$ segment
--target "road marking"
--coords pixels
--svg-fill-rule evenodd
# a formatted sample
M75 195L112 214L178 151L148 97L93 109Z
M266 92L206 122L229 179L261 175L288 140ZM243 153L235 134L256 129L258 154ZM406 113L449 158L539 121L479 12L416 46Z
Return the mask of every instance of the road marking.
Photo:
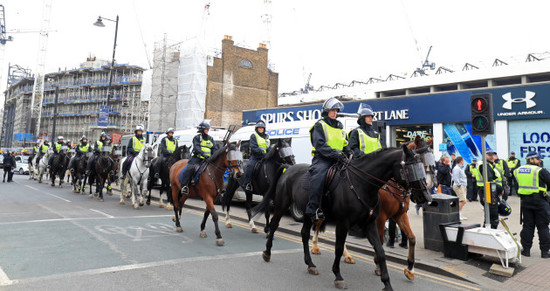
M67 277L91 275L96 275L100 274L118 272L155 267L193 262L199 262L237 258L242 258L262 255L262 252L249 252L247 253L230 254L211 256L204 256L198 257L177 259L144 263L132 264L124 265L81 271L37 277L24 279L17 281L17 283L66 278ZM272 254L293 254L302 252L301 247L296 249L282 250L273 251Z
M22 221L8 222L0 223L0 225L10 225L24 223L39 223L48 222L69 221L89 220L108 219L112 219L108 217L81 217L79 218L58 218L50 219L34 220ZM125 219L146 218L153 218L172 217L172 215L146 215L142 216L136 216L122 217L118 217L118 219Z
M26 185L24 185L24 186L34 190L38 192L41 192L51 196L62 200L66 202L71 202L71 201L56 195L50 193L36 188L32 186Z
M14 280L10 280L6 273L5 273L1 267L0 268L0 286L6 286L11 285L16 283L18 282Z
M108 218L115 218L115 216L113 216L99 210L93 209L88 209L92 211L100 214L103 215Z

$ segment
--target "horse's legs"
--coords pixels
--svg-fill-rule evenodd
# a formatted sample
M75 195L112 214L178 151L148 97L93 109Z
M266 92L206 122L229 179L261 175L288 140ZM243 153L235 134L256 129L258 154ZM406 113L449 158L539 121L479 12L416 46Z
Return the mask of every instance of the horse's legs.
M268 234L266 244L266 248L262 254L264 261L268 262L270 261L271 253L271 247L272 249L274 235L277 229L278 229L279 223L284 213L283 208L279 209L277 208L274 210L274 214L271 220L270 225L270 230Z
M258 231L254 223L253 218L251 213L252 197L252 192L248 191L245 191L246 195L246 199L245 206L247 214L249 221L249 225L251 229L251 232L255 233L259 232Z
M270 207L267 207L265 211L265 217L266 221L264 229L264 232L267 234L269 234L270 230L270 223L269 219L270 215Z
M214 203L213 201L213 197L209 196L205 198L206 205L207 203L207 208L210 212L211 213L213 222L215 227L216 241L217 246L222 246L224 245L224 241L221 235L221 234L218 223L218 215L215 209ZM202 224L201 227L202 229Z
M376 221L376 225L379 237L379 239L382 245L384 244L384 232L385 224L388 218L388 216L385 211L381 209L380 213L377 218ZM380 266L377 254L375 253L373 257L373 258L375 265L375 274L379 276L380 276L381 273Z
M319 224L315 226L314 234L312 240L312 246L311 253L315 254L316 255L320 255L321 253L321 252L318 246L318 236L320 229L320 224Z
M414 280L414 273L415 253L415 249L416 239L414 234L411 229L407 213L404 213L399 216L395 218L398 225L402 232L407 236L409 244L407 263L408 265L404 272L406 277L410 280Z
M210 212L207 208L207 210L205 210L202 221L200 227L200 231L201 229L200 235L202 238L206 238L207 236L206 232L205 231L206 222L210 214Z
M375 251L375 256L377 263L380 267L381 273L381 280L385 286L385 290L389 291L393 289L391 285L387 267L385 253L381 243L377 228L375 224L375 220L370 221L366 227L367 233L367 237L369 241L373 247Z
M314 275L318 275L319 273L315 265L312 261L309 249L309 242L311 229L312 225L312 221L308 218L305 218L304 221L301 231L304 255L304 260L306 264L309 268L307 269L309 273ZM322 222L317 222L320 223Z
M342 256L344 250L345 242L347 236L348 230L346 226L346 222L340 222L336 227L336 234L335 253L335 257L333 265L332 270L336 278L334 282L336 288L341 289L346 289L346 284L340 272L340 260Z

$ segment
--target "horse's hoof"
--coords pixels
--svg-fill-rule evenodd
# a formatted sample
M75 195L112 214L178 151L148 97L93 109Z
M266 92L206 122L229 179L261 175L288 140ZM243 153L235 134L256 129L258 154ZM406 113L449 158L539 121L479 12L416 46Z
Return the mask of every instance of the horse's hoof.
M220 239L216 239L216 245L219 246L224 246L224 242L223 238L218 238Z
M205 231L201 231L200 236L202 238L206 238L207 236L207 235Z
M414 272L409 271L406 267L404 270L404 273L407 278L408 279L412 281L414 280Z
M50 186L55 187L55 184L50 184Z
M159 208L165 208L165 204L161 203L160 205L159 203ZM149 201L149 203L148 206L150 203Z
M151 203L148 199L146 202L147 205L150 205Z
M131 205L133 208L135 205L135 203L132 202Z
M107 194L111 196L113 195L112 191L107 191Z
M320 255L321 253L320 248L318 247L314 247L311 249L311 253L316 255Z
M137 209L139 208L139 204L133 204L133 206L136 210Z
M99 196L99 193L95 193L94 196L97 197Z
M176 230L178 232L183 232L183 231L182 227L177 227Z
M375 273L377 276L381 276L381 271L379 267L376 267L375 272Z
M141 202L137 204L140 206L144 206L144 204L145 203Z
M166 207L166 210L173 210L173 209L172 205L168 204Z
M337 289L347 289L347 285L346 285L345 281L341 280L343 281L334 281L334 284Z
M100 202L104 202L104 199L103 198L99 198L98 201Z
M173 223L174 222L176 222L176 219L174 215L172 218Z
M309 274L314 275L319 275L319 272L317 268L315 267L308 267L307 271L308 271Z
M232 224L231 223L227 223L225 224L226 228L232 228Z
M267 255L265 251L262 253L262 257L265 262L270 262L270 255Z
M124 205L126 203L121 199L119 202L120 205Z
M252 228L251 231L253 233L258 233L258 229L256 228Z
M353 257L349 256L350 257L345 257L344 262L348 264L355 264L355 261Z
M93 198L93 194L90 194L89 197L91 200Z
M73 193L80 193L80 191L74 190L73 189Z

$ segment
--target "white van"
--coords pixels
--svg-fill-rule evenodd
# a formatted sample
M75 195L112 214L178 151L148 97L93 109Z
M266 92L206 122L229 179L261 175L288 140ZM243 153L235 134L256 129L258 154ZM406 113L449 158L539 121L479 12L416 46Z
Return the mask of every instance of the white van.
M290 143L295 157L296 163L306 163L310 164L312 159L312 148L309 131L317 120L303 120L305 121L300 121L276 123L267 124L266 132L269 136L272 144L279 139L287 139ZM242 141L241 150L245 151L244 156L248 156L246 152L248 149L248 141L250 137L255 131L255 125L251 125L240 128L231 137L230 141ZM344 117L337 119L342 122L346 131L349 131L354 128L358 127L357 118Z

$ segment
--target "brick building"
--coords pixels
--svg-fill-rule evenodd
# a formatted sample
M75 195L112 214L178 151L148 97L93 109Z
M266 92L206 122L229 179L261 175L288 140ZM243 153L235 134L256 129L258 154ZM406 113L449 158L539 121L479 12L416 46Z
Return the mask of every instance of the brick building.
M277 106L278 94L278 74L270 70L268 66L268 50L264 44L260 44L257 50L253 50L235 46L231 36L226 36L222 42L222 51L221 58L214 57L212 63L207 66L207 93L205 103L205 119L211 119L212 126L242 125L242 110L268 108Z

